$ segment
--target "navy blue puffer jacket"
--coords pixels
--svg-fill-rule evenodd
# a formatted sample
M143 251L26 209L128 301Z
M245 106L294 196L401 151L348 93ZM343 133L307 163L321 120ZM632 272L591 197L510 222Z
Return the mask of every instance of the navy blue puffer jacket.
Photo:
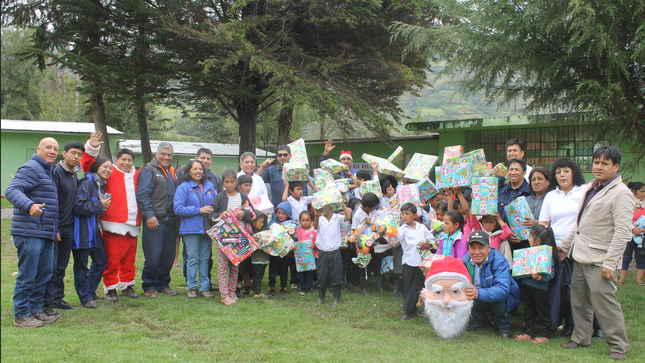
M19 168L15 177L6 189L5 193L7 198L14 206L14 215L11 227L11 234L15 236L31 237L55 240L58 232L58 199L56 187L52 179L54 165L47 162L35 153L31 159ZM32 205L45 203L43 214L38 217L33 217L28 213Z
M99 217L103 212L103 205L99 199L99 194L104 194L103 186L99 189L95 174L89 172L81 181L77 190L76 197L73 208L74 218L75 222L74 227L74 243L71 249L82 249L93 248L98 245L98 241L102 241L99 226Z

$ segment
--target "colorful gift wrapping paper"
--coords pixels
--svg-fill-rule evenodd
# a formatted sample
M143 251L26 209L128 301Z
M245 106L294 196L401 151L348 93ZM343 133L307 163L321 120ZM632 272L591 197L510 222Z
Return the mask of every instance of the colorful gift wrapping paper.
M309 163L306 150L305 143L304 139L301 138L287 145L290 149L292 155L290 161L291 162L299 163L308 165Z
M292 249L294 245L293 239L291 237L279 223L275 223L270 226L268 230L256 233L253 237L254 237L262 250L273 256L285 257Z
M444 259L446 256L434 254L430 254L429 257L427 254L426 256L419 265L419 267L423 272L424 276L426 276L433 262L439 260Z
M437 188L433 182L429 178L425 178L420 181L416 183L419 193L420 198L422 201L426 201L432 198L439 193L438 192Z
M330 212L337 211L342 209L342 204L343 200L340 191L336 188L332 189L322 190L313 194L312 206L315 210L319 210L322 212Z
M459 145L454 145L456 146L449 146L445 147L443 157L443 165L447 164L451 162L450 159L452 159L461 156L463 153L463 146Z
M380 199L383 197L381 187L379 181L370 180L368 181L364 181L360 183L359 192L360 197L362 198L365 194L369 192L373 193Z
M391 162L385 159L368 154L363 154L361 158L369 164L375 161L378 165L376 170L380 173L390 175L397 177L397 178L405 176L405 173Z
M250 227L243 222L239 221L233 217L234 211L230 211L230 214L217 219L215 225L206 232L220 249L235 266L239 265L242 261L251 255L259 246L249 232Z
M345 196L349 193L350 189L349 187L350 185L350 179L338 179L334 181L336 186L342 195Z
M319 191L331 189L335 189L336 187L333 177L328 171L321 169L314 169L314 182L316 187Z
M506 166L502 163L497 163L493 169L493 171L499 171L503 173L504 174L506 174L508 170Z
M472 183L472 177L471 172L470 165L466 163L454 164L454 182L455 186L459 187L466 186L470 186Z
M384 275L393 275L394 271L393 256L387 256L383 258L381 265L381 274Z
M643 215L639 217L634 224L633 224L635 228L644 229L645 229L645 215Z
M301 241L295 242L296 249L294 255L296 266L297 272L311 271L316 270L316 261L314 255L313 246L313 242L310 240L306 241Z
M470 165L465 163L458 164L447 164L435 168L436 188L443 189L452 187L471 186L472 180L470 169Z
M505 211L510 229L517 235L520 240L529 240L529 228L521 225L525 218L525 217L534 218L533 214L530 209L525 197L521 196L514 200L505 207Z
M423 180L424 178L428 178L430 170L436 163L439 157L431 155L415 153L409 162L404 171L405 175L405 179L408 181L417 182Z
M552 246L536 246L517 250L513 252L513 257L512 276L519 278L532 278L532 274L536 273L544 275L553 275L553 263Z
M352 258L352 262L356 264L358 267L362 268L366 268L370 262L372 258L372 256L368 253L358 253L360 254L356 257Z
M390 163L395 164L395 165L400 163L403 159L403 148L399 145L397 148L387 159Z
M274 214L275 210L273 205L270 201L268 195L264 194L260 196L255 197L250 200L252 205L255 210L268 216L268 220L272 219L269 217Z
M475 215L495 215L498 211L498 188L497 179L494 177L481 177L479 178L473 178L472 189L472 200L471 213Z
M417 215L421 217L421 203L418 188L416 184L411 184L407 185L404 185L398 188L397 187L397 192L398 202L399 208L407 203L411 203L415 205L417 209Z
M296 181L309 181L309 167L307 164L292 162L283 164L283 176L286 177L287 181L291 182Z
M341 172L342 171L347 171L348 167L340 162L330 158L330 159L325 160L320 163L320 167L325 170L332 174Z

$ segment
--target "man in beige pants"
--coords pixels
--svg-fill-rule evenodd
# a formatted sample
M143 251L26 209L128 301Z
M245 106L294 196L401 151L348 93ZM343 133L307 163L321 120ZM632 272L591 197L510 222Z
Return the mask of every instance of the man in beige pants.
M575 327L570 341L561 347L568 348L584 348L590 346L594 310L610 349L610 357L616 360L622 360L626 358L628 347L625 324L621 307L616 298L617 285L616 280L616 271L627 243L631 239L632 217L635 204L633 196L618 174L621 158L620 151L615 147L601 147L593 153L593 172L595 180L585 186L584 196L579 206L576 226L565 240L559 246L560 257L570 256L575 260L571 284L571 304Z

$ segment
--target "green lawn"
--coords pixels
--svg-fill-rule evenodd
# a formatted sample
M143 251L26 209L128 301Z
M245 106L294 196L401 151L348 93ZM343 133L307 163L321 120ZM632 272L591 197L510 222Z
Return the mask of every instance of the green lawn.
M156 299L124 299L116 303L99 302L101 308L94 310L61 311L62 317L57 321L39 329L20 329L12 326L12 298L17 260L9 234L9 221L2 220L2 359L6 362L79 362L98 361L152 362L161 361L194 362L227 361L280 361L311 362L333 361L364 362L368 361L389 362L435 361L464 362L596 362L609 361L607 343L595 340L590 349L566 350L559 347L567 339L555 337L548 343L539 345L499 338L493 329L464 334L461 338L454 340L439 340L425 318L401 323L401 301L384 294L374 294L366 297L355 294L343 294L341 307L331 308L331 294L325 306L314 307L315 293L302 298L294 291L266 302L246 297L233 307L222 306L217 300L204 299L190 300L185 296L185 285L180 268L173 269L171 286L180 290L181 294L175 297L161 296ZM645 351L645 320L643 316L644 288L635 286L635 274L632 270L625 285L619 290L619 297L624 309L630 343L629 361L638 361ZM71 265L65 280L68 301L78 305L79 301L74 292ZM519 334L522 327L521 316L515 315L512 327L515 334ZM137 261L138 275L143 264L142 253L140 249ZM136 291L142 294L138 280Z

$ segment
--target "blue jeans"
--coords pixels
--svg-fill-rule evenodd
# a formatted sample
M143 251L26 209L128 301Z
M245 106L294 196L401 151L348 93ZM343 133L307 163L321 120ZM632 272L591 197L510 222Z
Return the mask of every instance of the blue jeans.
M198 284L196 278L197 273L199 273L199 291L208 291L210 286L210 280L208 275L209 267L209 259L212 246L212 241L208 235L204 234L188 234L183 236L184 243L187 256L186 266L187 270L187 276L186 281L188 290L196 288Z
M53 265L53 274L51 279L46 288L44 299L44 306L52 305L58 301L62 300L65 296L65 289L64 280L66 268L68 267L73 242L74 232L74 225L63 227L59 227L59 231L61 240L55 243L54 242Z
M506 328L510 327L511 321L510 312L508 309L508 301L506 300L495 302L484 302L475 300L471 313L471 317L473 324L480 325L485 325L489 323L488 312L492 312L494 320L498 328Z
M72 250L74 258L74 280L76 291L82 304L92 300L100 283L107 264L107 255L101 240L97 238L97 246L92 248L80 249L76 249ZM88 269L88 257L92 257L92 264Z
M141 276L142 280L142 287L144 292L151 289L158 291L168 288L171 280L170 273L174 261L175 251L176 229L175 225L169 226L160 221L156 230L152 230L148 228L144 220L142 235L142 247L144 254L145 261Z
M16 279L14 294L14 319L21 319L33 314L42 312L44 296L46 285L51 278L53 269L53 261L54 241L45 239L19 236L13 236L13 240L14 244L17 249L18 263L18 275Z

